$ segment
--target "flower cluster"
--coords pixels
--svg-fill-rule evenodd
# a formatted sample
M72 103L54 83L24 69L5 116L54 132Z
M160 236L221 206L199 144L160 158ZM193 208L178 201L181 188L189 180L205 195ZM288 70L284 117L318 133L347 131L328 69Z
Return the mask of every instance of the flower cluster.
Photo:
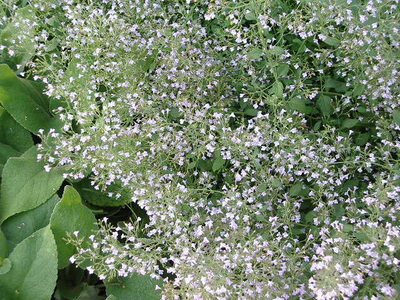
M106 219L101 221L101 230L92 236L89 248L82 248L78 237L71 240L80 250L71 261L91 260L89 272L99 274L103 278L140 273L163 279L162 299L395 299L400 261L399 184L400 123L392 118L400 107L399 88L399 8L396 0L344 1L225 1L110 0L98 1L61 0L57 5L32 0L31 6L41 15L36 51L39 58L27 64L34 74L47 84L46 92L56 113L64 122L63 132L42 137L43 159L51 166L64 165L66 178L74 182L88 176L94 189L104 191L111 198L125 197L145 211L145 219L134 214L126 222L115 224Z

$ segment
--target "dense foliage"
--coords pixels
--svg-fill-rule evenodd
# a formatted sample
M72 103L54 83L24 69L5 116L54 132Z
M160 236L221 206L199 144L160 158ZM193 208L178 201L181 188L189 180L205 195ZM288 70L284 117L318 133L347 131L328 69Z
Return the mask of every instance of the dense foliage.
M0 165L2 169L0 208L0 242L9 247L0 253L0 299L104 299L104 282L109 299L396 299L400 290L400 161L400 88L400 10L398 0L297 0L175 0L49 0L13 1L0 1L0 61ZM28 222L30 227L23 232L17 229ZM26 274L21 260L32 270Z

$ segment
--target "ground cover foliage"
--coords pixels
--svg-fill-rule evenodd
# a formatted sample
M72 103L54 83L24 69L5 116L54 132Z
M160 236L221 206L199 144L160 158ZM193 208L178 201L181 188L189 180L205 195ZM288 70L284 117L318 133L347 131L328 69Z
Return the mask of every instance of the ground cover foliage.
M399 96L400 26L398 0L334 0L330 1L286 0L175 0L36 0L26 1L4 0L0 2L0 165L1 174L0 219L0 299L139 299L397 299L400 289L399 165L400 100Z

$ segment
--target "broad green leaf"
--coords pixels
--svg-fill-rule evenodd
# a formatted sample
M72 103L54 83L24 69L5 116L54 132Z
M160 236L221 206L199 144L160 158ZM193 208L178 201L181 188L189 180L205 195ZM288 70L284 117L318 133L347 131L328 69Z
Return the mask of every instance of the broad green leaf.
M304 101L301 98L295 97L289 101L289 106L292 110L296 110L303 113L307 113L307 114L311 112L312 110L312 108L307 106Z
M393 113L393 118L395 122L399 127L400 125L400 110L394 110Z
M197 163L197 161L193 161L188 165L188 169L192 169L195 168L195 167Z
M39 81L35 81L29 80L23 78L19 78L20 82L24 84L26 88L27 93L28 93L30 98L33 100L41 107L47 112L49 112L49 100L45 94L43 94L43 92L45 88L45 84Z
M178 108L174 107L173 108L172 107L170 111L170 115L173 119L177 119L181 117L181 114Z
M265 183L260 184L257 188L257 192L261 193L266 191L267 187L267 184Z
M16 122L4 108L0 107L0 142L10 146L17 151L22 153L26 151L33 146L33 141L31 136L29 132Z
M127 277L117 278L110 281L105 282L107 293L108 296L113 295L116 299L121 300L158 300L161 298L161 294L160 290L156 290L156 286L162 287L162 280L153 279L149 276L135 273Z
M368 141L370 137L370 133L368 132L364 133L360 133L356 138L355 141L356 145L361 146L365 145Z
M2 299L25 300L29 299L42 300L50 300L56 284L57 274L57 252L54 238L49 226L48 226L37 231L18 245L16 247L9 257L12 264L10 271L3 275L0 275L0 288Z
M69 259L76 251L75 247L64 240L69 236L67 235L79 230L79 238L86 238L93 233L93 231L97 229L96 220L92 212L82 204L80 195L72 186L66 186L62 197L55 207L50 220L50 227L54 234L58 251L58 268L61 269L65 267L69 264Z
M357 84L354 89L352 95L355 97L360 96L363 92L365 88L365 86L361 84Z
M16 150L10 146L6 144L4 144L0 142L0 173L1 175L4 166L7 161L10 157L17 157L21 155L22 153Z
M2 64L0 67L0 102L10 115L21 125L28 130L36 134L38 133L39 129L49 130L51 128L58 130L62 127L62 123L58 118L54 118L40 105L31 97L31 93L28 89L25 83L22 82L7 65Z
M250 59L256 59L260 58L263 54L263 50L259 48L255 48L253 49L247 53L247 57Z
M221 169L225 162L225 161L219 154L215 159L212 166L212 171L215 172Z
M0 224L9 217L21 212L30 210L45 202L52 195L59 189L63 180L63 172L61 168L57 168L46 172L44 168L45 162L37 162L37 149L33 147L21 156L23 157L9 159L4 167L1 186L0 211Z
M21 242L26 238L36 231L48 225L49 224L51 215L54 208L58 201L61 199L55 194L49 199L44 203L37 207L28 211L25 211L12 216L5 221L1 226L1 230L2 229L8 241L9 246L11 252L14 247Z
M322 95L321 95L317 101L317 105L318 107L325 116L329 116L332 114L333 110L331 106L331 102L329 97Z
M276 46L274 47L270 49L269 48L269 53L273 54L274 55L281 55L285 53L284 49L278 46Z
M277 178L273 178L272 181L272 186L276 188L279 188L283 186L282 181Z
M345 128L349 129L355 126L358 122L358 120L357 119L353 119L347 118L349 119L345 119L342 123L342 126Z
M90 285L86 285L81 293L76 299L77 300L103 300L105 296L101 296L99 295L100 291L98 287L96 286Z
M276 95L278 97L282 97L283 95L283 86L282 82L278 81L275 81L271 88L270 87L269 91L268 91L270 95Z
M331 77L327 77L325 83L325 88L328 90L332 88L333 89L340 93L345 92L350 88L346 86L346 84Z
M280 77L284 76L288 74L290 67L289 69L289 65L285 64L281 64L283 65L279 65L279 67L277 69L277 76Z
M0 44L7 47L3 51L3 55L9 60L16 64L23 65L32 58L35 52L35 38L36 30L34 24L36 21L36 17L34 12L30 6L26 6L17 10L10 23L1 31L0 38ZM7 48L11 46L14 48L14 40L18 46L18 48L14 55L10 57L7 52Z

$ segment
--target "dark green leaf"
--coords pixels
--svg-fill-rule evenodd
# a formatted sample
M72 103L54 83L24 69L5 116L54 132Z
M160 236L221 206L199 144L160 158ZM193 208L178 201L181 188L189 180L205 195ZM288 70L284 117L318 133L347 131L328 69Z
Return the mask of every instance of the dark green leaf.
M342 122L342 126L345 128L349 129L355 127L353 126L357 125L358 121L357 119L348 119L350 118L346 119Z
M284 76L288 74L290 67L289 69L289 65L285 64L281 64L277 69L277 76L280 77Z
M11 252L15 247L15 246L21 242L36 231L48 225L50 220L50 217L55 206L59 199L58 195L53 195L49 200L37 207L31 210L19 213L8 218L1 226L2 229L8 241Z
M0 231L0 265L2 265L3 261L3 259L7 257L9 252L9 246L5 235L1 229Z
M293 197L296 196L300 195L301 191L302 192L303 185L302 183L298 183L296 184L290 188L289 193L289 195Z
M325 116L329 116L332 114L333 110L331 106L331 102L329 97L322 95L321 95L317 101L317 105L318 107Z
M368 132L364 133L362 133L357 136L355 140L356 145L361 146L365 145L368 141L370 137L370 133Z
M217 156L214 161L212 167L212 171L215 172L221 169L223 166L225 162L225 161L221 156Z
M253 116L254 117L258 115L258 110L251 108L250 108L246 110L245 111L244 113L249 116Z

